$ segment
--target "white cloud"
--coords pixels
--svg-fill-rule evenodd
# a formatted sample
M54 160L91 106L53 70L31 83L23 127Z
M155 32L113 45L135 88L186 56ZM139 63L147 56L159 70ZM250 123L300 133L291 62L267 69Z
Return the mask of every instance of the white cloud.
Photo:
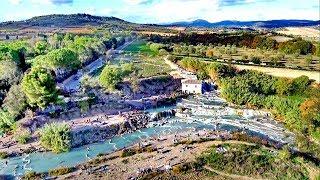
M32 4L41 5L53 5L68 4L73 3L73 0L29 0Z
M124 2L125 3L131 5L137 5L145 3L146 3L150 0L123 0Z
M10 3L14 5L19 5L21 2L21 0L8 0L9 2Z
M51 0L31 0L29 1L33 4L36 4L39 5L37 4L42 5L49 5L53 4Z
M202 19L214 22L225 20L237 20L241 21L260 20L283 19L319 19L318 11L310 10L297 10L293 8L295 6L283 2L279 4L272 0L240 0L244 4L229 6L221 6L222 0L167 0L155 1L146 8L143 6L132 5L138 3L138 0L133 3L123 7L119 12L120 17L131 20L132 21L144 23L161 23ZM236 2L229 0L225 2ZM123 0L127 2L131 0Z
M160 23L166 22L179 21L188 19L193 18L207 18L209 14L207 13L217 11L219 7L219 0L168 0L164 0L159 2L153 4L153 5L146 9L141 9L142 13L141 14L145 13L145 15L154 19L155 19L155 22L162 22Z

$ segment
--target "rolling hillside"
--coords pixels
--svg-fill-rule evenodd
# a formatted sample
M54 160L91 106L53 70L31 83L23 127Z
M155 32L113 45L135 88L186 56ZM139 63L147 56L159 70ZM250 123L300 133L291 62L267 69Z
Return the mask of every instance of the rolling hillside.
M121 19L114 17L108 17L94 16L86 14L79 14L63 15L59 15L53 14L55 15L50 15L34 17L30 19L22 21L12 21L0 23L0 28L3 29L16 29L28 27L61 27L84 26L89 25L94 26L98 26L106 24L134 24L125 21Z

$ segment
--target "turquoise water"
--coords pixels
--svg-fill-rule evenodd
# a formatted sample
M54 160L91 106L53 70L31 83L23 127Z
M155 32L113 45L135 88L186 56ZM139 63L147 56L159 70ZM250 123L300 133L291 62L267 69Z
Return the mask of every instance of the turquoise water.
M169 119L167 124L141 129L134 132L114 137L103 142L92 144L78 148L73 149L69 152L57 154L49 152L39 152L30 154L28 157L23 156L15 157L4 160L0 160L0 175L22 175L31 170L37 172L45 172L60 167L71 167L86 162L92 158L94 158L101 153L110 153L115 151L132 145L151 137L157 137L168 134L183 132L190 130L194 132L205 129L210 130L221 130L234 131L245 130L249 134L262 137L268 139L268 135L276 133L272 131L261 131L244 129L235 125L230 124L230 120L236 122L246 120L241 117L230 113L230 114L221 116L217 122L213 123L213 119L211 123L204 122L207 118L199 116L188 120L175 117ZM169 106L167 107L160 107L156 109L148 110L146 111L152 114L153 113L166 111L175 107ZM260 126L263 124L256 124L256 126ZM270 128L267 123L266 127ZM5 162L9 163L6 166Z
M125 134L121 136L116 136L110 139L103 143L92 144L87 146L82 147L73 149L69 152L64 153L56 154L49 152L45 152L41 153L39 152L30 154L29 157L22 156L10 158L5 160L0 160L0 174L3 175L15 175L13 174L21 175L30 170L38 172L45 172L51 169L54 169L61 166L68 167L74 166L81 163L85 162L92 158L96 157L100 153L110 153L118 149L130 146L147 138L152 137L184 131L192 129L200 130L201 129L214 129L215 127L211 125L207 125L200 123L194 123L176 122L176 118L172 118L169 123L161 126L146 128L136 131L132 133ZM8 163L7 167L5 164L6 160ZM27 162L30 160L30 163Z

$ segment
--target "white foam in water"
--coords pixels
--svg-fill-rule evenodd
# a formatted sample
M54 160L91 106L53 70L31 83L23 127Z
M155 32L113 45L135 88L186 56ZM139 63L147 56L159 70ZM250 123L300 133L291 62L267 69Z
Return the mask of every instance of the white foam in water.
M227 106L226 108L214 108L214 113L208 116L202 113L201 116L191 116L188 120L176 117L167 119L168 124L141 129L134 132L115 137L103 143L92 144L85 147L76 148L69 152L59 154L55 154L48 152L30 154L28 158L21 156L7 159L8 161L8 166L5 166L5 160L0 160L0 174L9 175L13 175L15 167L18 165L17 174L24 174L30 167L33 171L40 172L45 172L51 169L54 169L61 166L70 167L88 161L87 154L91 158L95 157L100 153L110 153L119 149L130 146L147 138L153 137L157 136L161 138L161 135L172 134L189 130L197 131L206 130L225 130L249 128L253 134L255 132L269 135L270 138L276 139L281 142L292 141L295 139L291 136L287 137L283 134L283 127L272 121L267 119L263 122L258 122L255 118L255 116L263 116L264 114L260 112L256 112L252 110L245 110L242 117L236 115L236 110ZM206 102L211 101L226 102L222 99L206 95L210 98L203 98ZM166 107L166 108L150 110L148 112L158 112L162 110L168 110L173 107ZM30 164L24 167L24 159L30 159ZM188 100L188 102L196 105L197 98ZM88 146L90 150L88 154L87 150ZM205 112L205 108L201 110ZM213 113L212 109L209 110Z

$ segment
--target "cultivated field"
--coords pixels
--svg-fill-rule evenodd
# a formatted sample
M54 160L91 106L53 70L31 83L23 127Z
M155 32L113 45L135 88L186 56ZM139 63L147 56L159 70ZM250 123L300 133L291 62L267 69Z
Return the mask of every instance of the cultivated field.
M320 72L314 71L295 70L291 69L279 68L261 67L257 66L237 65L234 66L241 70L245 69L250 70L254 70L258 71L271 75L279 77L283 77L294 78L304 75L308 76L309 78L314 80L319 83L320 83Z
M300 36L306 38L310 38L320 40L320 31L316 29L312 28L302 27L289 27L285 29L277 31L279 33L285 34L288 35Z

